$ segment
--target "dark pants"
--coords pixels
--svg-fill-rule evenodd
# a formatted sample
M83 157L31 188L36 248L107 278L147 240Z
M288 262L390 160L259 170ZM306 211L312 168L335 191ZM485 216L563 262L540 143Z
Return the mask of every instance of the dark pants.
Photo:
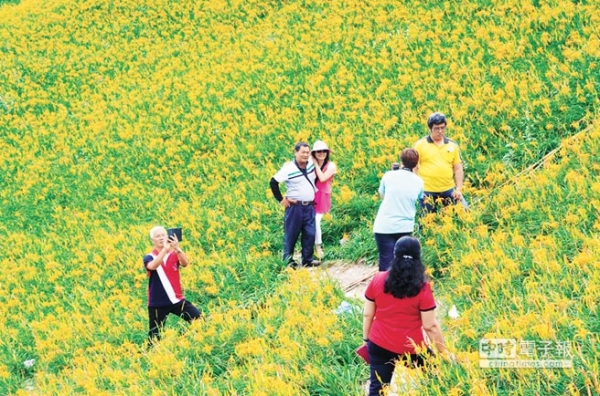
M191 303L184 299L184 300L170 306L162 307L148 307L149 321L149 331L148 333L149 343L152 344L153 339L160 339L160 332L169 314L173 314L178 316L189 322L201 316L201 312Z
M379 396L382 389L383 384L389 384L391 380L395 367L396 360L401 360L406 367L416 367L423 366L425 362L424 356L415 354L405 355L399 355L381 347L369 341L367 345L370 359L370 379L369 396Z
M302 232L301 241L302 264L307 264L313 261L314 246L316 230L315 223L315 210L313 204L305 205L298 203L286 208L284 220L284 245L283 260L287 262L293 261L294 248L300 234Z
M388 270L393 260L394 256L394 249L396 241L400 238L404 236L410 236L413 234L409 232L409 233L382 234L376 233L374 234L378 249L379 255L379 271L384 271Z
M442 208L460 202L451 197L453 192L454 192L454 188L451 189L443 192L429 192L425 191L423 194L423 199L421 203L422 212L423 214L432 213L436 213L439 208ZM466 209L469 207L467 202L464 198L460 201Z

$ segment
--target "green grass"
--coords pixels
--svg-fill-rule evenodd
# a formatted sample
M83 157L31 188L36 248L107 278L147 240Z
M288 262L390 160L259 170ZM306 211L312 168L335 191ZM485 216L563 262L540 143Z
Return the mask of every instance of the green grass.
M436 284L436 296L464 313L458 321L443 320L446 337L459 353L461 364L443 365L426 381L427 394L570 394L598 392L597 247L597 177L598 51L596 3L558 1L550 3L473 1L460 3L267 1L134 2L0 2L0 266L0 312L8 319L0 325L0 394L18 394L30 385L36 393L126 394L359 394L368 370L352 352L360 341L360 313L337 317L333 312L345 298L330 282L313 281L305 272L286 273L281 262L282 213L268 190L268 180L291 155L295 141L325 139L340 170L334 184L333 211L323 224L328 258L376 264L377 252L371 229L378 205L377 190L380 177L402 150L427 133L425 119L436 109L450 116L448 134L462 145L472 211L420 220L424 255ZM147 232L155 224L184 226L185 247L193 263L182 275L187 297L203 308L208 320L189 328L171 320L161 346L149 352L143 348L146 330L146 279L140 258L150 248ZM488 335L574 341L576 371L481 371L476 362L479 339ZM512 177L562 144L565 148L531 175ZM22 363L35 358L31 369Z

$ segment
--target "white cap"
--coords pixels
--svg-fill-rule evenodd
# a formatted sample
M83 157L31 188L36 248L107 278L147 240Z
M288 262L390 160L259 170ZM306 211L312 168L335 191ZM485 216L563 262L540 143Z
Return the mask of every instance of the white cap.
M316 140L311 151L312 152L326 150L330 152L331 152L326 143L320 140Z

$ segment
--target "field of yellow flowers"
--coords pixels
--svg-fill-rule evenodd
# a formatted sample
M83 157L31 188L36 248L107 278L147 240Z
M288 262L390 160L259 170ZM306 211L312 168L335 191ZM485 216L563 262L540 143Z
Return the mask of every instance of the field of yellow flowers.
M599 1L476 0L457 2L270 0L132 1L0 0L0 316L0 395L76 394L313 395L360 395L369 369L353 354L361 339L361 306L339 313L344 294L329 280L315 280L307 271L287 272L280 261L282 213L268 190L268 180L291 155L295 141L326 140L341 171L335 185L334 208L325 225L325 244L332 259L372 261L376 254L371 228L378 202L376 196L379 178L400 151L428 132L423 121L432 110L449 115L449 134L463 149L472 210L425 218L420 231L442 313L453 304L460 310L459 319L443 318L444 334L459 359L454 363L443 363L422 379L416 394L448 395L599 394L600 270L599 174L600 6ZM146 277L141 258L151 248L147 232L155 224L184 227L184 247L193 262L181 275L187 298L203 308L206 320L189 326L170 320L160 345L146 349ZM487 369L478 367L480 341L485 338L568 343L574 369ZM557 148L534 172L515 176Z

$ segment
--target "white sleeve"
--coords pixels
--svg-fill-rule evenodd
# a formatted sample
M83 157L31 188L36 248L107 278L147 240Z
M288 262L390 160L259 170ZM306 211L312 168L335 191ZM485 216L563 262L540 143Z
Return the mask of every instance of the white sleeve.
M379 190L378 190L380 195L384 195L385 193L385 186L386 173L382 178L380 183Z
M285 164L284 165L273 177L276 181L280 183L288 180L289 170L289 166L289 162Z

